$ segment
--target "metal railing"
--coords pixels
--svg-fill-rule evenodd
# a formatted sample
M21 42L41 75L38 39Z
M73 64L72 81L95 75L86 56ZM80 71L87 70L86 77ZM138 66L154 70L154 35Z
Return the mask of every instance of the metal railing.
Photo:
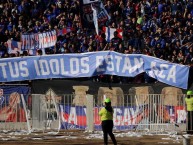
M5 95L0 100L1 101L0 108L0 129L10 130L19 129L25 130L29 129L40 129L38 130L55 129L59 130L62 129L88 129L89 124L93 125L93 130L101 130L101 123L100 118L98 114L101 108L104 106L103 101L105 97L110 97L112 101L112 105L114 110L113 120L114 118L114 129L124 131L150 131L154 132L181 131L181 132L186 131L186 118L187 114L186 109L184 95L178 95L171 97L166 96L168 95L156 94L131 95L127 94L122 96L95 95L71 94L66 94L58 96L38 94L24 95L24 103L21 99L21 95L15 94L10 95ZM93 100L88 101L92 96ZM26 123L30 123L30 125Z
M184 99L185 95L181 95L173 97L173 99L168 99L166 95L156 94L150 94L146 95L125 95L120 98L116 96L111 96L112 104L114 111L114 117L113 115L114 123L114 130L139 130L141 131L146 130L158 132L163 131L186 131L186 111ZM75 100L76 96L62 96L65 98L63 102L61 102L60 107L63 110L60 112L63 112L62 121L64 125L64 129L86 129L86 102L81 102L76 99ZM101 128L100 124L101 124L100 118L98 114L99 110L103 107L103 101L105 96L94 95L93 115L94 117L94 130L100 130ZM167 101L170 100L170 102Z

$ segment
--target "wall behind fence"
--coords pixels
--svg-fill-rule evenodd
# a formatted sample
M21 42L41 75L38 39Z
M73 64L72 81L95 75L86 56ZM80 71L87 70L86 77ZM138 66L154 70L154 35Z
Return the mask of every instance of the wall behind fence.
M90 80L87 79L89 78L83 78L82 81L78 80L38 80L32 82L32 93L35 94L43 94L47 92L50 88L54 90L57 94L71 94L76 91L73 88L73 86L87 86L88 88L88 89L87 93L92 94L98 94L98 91L100 87L109 87L109 83L94 82ZM112 82L111 87L120 87L124 94L128 94L130 92L128 92L132 87L136 87L147 86L151 87L154 93L157 94L161 94L164 87L172 87L168 85L163 83L158 82L156 83L150 83L152 84L144 83L137 83L125 84L113 83ZM182 93L186 93L186 90L181 89Z

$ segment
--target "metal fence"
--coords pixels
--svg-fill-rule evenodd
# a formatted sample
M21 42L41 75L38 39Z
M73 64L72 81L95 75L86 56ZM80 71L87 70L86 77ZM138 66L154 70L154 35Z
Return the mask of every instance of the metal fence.
M104 106L103 101L107 97L111 98L114 111L114 130L129 131L148 131L160 133L170 131L186 131L186 112L185 103L184 99L185 95L179 95L171 97L165 95L157 94L130 95L128 94L120 96L96 95L89 95L75 94L55 96L51 94L50 95L36 94L19 96L16 93L14 97L4 96L8 99L1 102L5 102L0 105L0 129L14 130L15 129L36 130L34 129L43 130L56 129L57 131L61 129L73 129L96 130L101 130L101 122L98 113L103 106Z
M150 94L146 95L126 95L119 97L115 96L111 96L112 104L114 111L114 117L113 115L114 123L114 130L139 130L141 131L146 130L158 132L163 131L161 132L168 131L186 131L186 112L184 99L185 95L179 95L172 98L174 99L167 99L167 96L162 95L158 94ZM86 98L85 101L77 100L76 96L64 96L65 99L61 103L63 107L64 116L62 121L65 129L77 128L79 129L86 128L88 124L88 120L85 121L86 111L87 109ZM101 124L100 118L98 114L99 110L104 106L103 101L106 96L102 96L94 95L93 108L88 108L93 110L93 122L94 126L94 130L101 130L100 122ZM68 97L68 102L67 100Z

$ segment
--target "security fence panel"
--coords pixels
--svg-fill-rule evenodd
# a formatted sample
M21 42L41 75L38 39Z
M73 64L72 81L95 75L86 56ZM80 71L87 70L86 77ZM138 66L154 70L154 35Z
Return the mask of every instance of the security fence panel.
M61 125L60 118L59 109L59 105L61 102L61 96L53 96L52 94L51 99L48 103L50 105L49 110L50 113L48 114L49 116L49 121L51 122L50 124L50 128L53 129L57 129L59 131Z
M147 101L149 100L145 99L145 97L141 97L139 101L138 97L140 96L132 95L124 95L120 102L118 103L113 103L112 106L114 110L113 118L114 122L114 129L117 130L130 130L143 129L147 127L148 115L148 105ZM101 101L101 103L96 104L94 113L95 115L95 129L100 130L101 130L101 122L98 113L103 106L104 106L104 102L102 101ZM103 97L99 99L101 100L103 100L108 97L105 95L103 96L97 96L99 97ZM112 100L117 97L112 95L111 94L110 99ZM146 126L142 126L142 124L144 125Z
M46 126L47 118L47 113L46 109L47 107L45 101L44 95L40 94L33 94L32 97L32 128L35 130L44 130Z
M101 121L99 115L99 111L104 105L104 99L109 97L113 101L112 106L114 110L113 118L114 122L114 130L123 131L147 131L151 132L160 133L171 131L186 131L186 111L184 99L185 95L178 95L174 97L169 97L165 94L128 94L121 96L121 100L118 96L113 96L113 94L97 95L89 95L81 94L75 93L77 94L69 94L61 95L50 100L48 96L42 95L32 95L32 127L35 129L53 129L58 127L58 129L73 129L94 130L101 130Z
M121 99L123 103L116 104L112 104L112 106L114 110L114 117L113 115L114 123L114 129L117 130L124 130L145 131L149 131L158 133L162 132L171 131L185 131L186 115L184 99L184 95L180 95L176 96L171 100L171 98L170 97L170 102L165 101L166 99L164 95L160 94L141 94L143 95L137 94L139 95L124 95L124 99ZM105 96L96 96L95 99L94 118L95 130L101 130L101 125L100 127L101 122L98 113L103 106L104 106L104 102L97 103L97 97L103 97L99 100L103 100L107 97ZM115 98L115 96L111 96L111 99Z
M87 95L86 98L87 102L86 100L87 104L86 102L86 118L87 126L86 130L90 132L93 132L94 130L94 115L93 111L94 105L94 99L92 95Z
M0 91L0 130L28 130L28 132L35 130L41 130L45 131L50 129L59 131L61 129L79 129L91 131L96 130L101 130L101 121L99 116L99 112L102 107L104 107L104 102L105 98L110 98L111 100L114 111L113 117L114 125L114 130L123 131L145 131L157 133L176 132L181 132L186 131L186 126L193 124L188 124L185 100L186 95L184 95L178 88L168 87L164 88L161 94L151 94L151 88L134 87L129 90L130 94L125 94L118 88L111 90L102 86L99 90L98 94L88 94L85 92L89 89L84 86L74 86L75 94L68 94L56 95L52 89L50 89L44 94L32 94L32 95L13 92L9 94L4 94L1 88ZM191 113L189 118L193 117Z
M32 100L32 125L33 129L42 129L40 130L52 129L56 130L60 129L60 122L59 107L60 99L55 99L61 97L57 97L51 94L47 95L49 94L44 95L38 94L34 94Z

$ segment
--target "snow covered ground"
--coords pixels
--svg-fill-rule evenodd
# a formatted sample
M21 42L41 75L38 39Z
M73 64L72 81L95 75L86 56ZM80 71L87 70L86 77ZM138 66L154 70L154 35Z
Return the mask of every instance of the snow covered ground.
M88 140L93 139L97 139L102 140L103 138L103 136L102 131L96 131L92 132L71 130L57 132L55 131L45 131L47 132L39 131L33 131L30 133L24 130L18 131L12 131L2 130L0 133L0 141L6 141L29 140L37 140L56 139L71 140L84 139ZM116 132L114 133L117 139L118 138L138 138L140 139L144 137L160 136L159 144L169 144L169 142L171 142L175 144L180 144L182 143L184 138L189 138L193 137L192 135L186 135L188 134L181 135L176 132L169 132L165 133L157 134L150 132L148 130L145 132Z

